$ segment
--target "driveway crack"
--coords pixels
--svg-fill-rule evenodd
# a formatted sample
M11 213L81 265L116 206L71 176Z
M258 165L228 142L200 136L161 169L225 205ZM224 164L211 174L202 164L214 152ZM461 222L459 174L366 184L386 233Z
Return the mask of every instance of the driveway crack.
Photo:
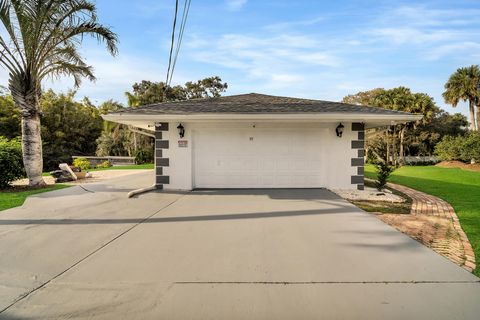
M95 193L95 191L90 190L86 188L82 185L78 185L80 188L87 192L91 193Z

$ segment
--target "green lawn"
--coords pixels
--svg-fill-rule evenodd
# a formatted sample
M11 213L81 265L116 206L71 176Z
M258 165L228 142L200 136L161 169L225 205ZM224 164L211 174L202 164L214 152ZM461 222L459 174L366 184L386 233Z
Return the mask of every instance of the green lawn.
M16 191L19 189L3 190L0 191L0 211L15 207L22 205L27 197L31 195L57 190L65 188L70 187L70 186L62 184L56 184L44 188Z
M94 171L113 170L119 170L138 169L152 169L154 168L154 164L142 164L140 165L128 165L118 166L114 166L107 168L101 168L91 169L88 171ZM48 176L50 175L49 172L45 172L44 171L43 176Z
M0 211L19 206L23 204L25 200L28 196L45 192L61 189L68 187L70 185L60 184L55 184L45 188L25 190L17 191L19 189L5 190L0 190ZM137 169L153 169L155 165L151 164L143 164L141 165L135 165L115 166L107 168L93 169L89 171L114 170ZM44 172L42 176L49 176L49 172Z
M450 203L454 208L460 220L462 227L466 233L473 247L475 253L477 264L480 264L480 172L475 172L454 168L444 168L432 166L404 166L393 172L389 181L407 186L441 198ZM375 168L368 164L365 168L365 177L375 179ZM480 266L473 272L480 277Z

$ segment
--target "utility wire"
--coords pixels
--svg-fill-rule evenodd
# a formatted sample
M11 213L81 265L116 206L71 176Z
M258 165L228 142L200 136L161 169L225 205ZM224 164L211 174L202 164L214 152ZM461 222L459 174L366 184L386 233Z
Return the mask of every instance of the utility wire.
M171 44L169 56L169 60L166 78L164 91L164 95L165 97L166 90L167 84L168 86L168 81L170 76L170 72L172 60L172 56L175 39L175 35L176 25L178 10L178 0L176 0L175 13L173 23L172 33L171 40Z
M183 38L185 28L188 17L191 1L192 0L185 0L183 10L182 18L181 20L179 33L177 39L177 46L176 46L174 58L170 75L170 79L168 81L168 85L172 84L171 83L176 64Z

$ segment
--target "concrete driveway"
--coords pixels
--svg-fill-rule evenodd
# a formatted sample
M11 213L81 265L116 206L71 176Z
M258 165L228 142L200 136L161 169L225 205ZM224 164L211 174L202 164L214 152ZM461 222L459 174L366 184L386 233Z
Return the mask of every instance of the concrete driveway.
M205 190L186 193L158 192L127 199L126 194L129 190L151 184L151 171L101 183L61 190L29 198L23 207L0 212L0 311L0 319L332 319L478 319L480 312L480 280L422 245L327 191L315 189L289 190Z

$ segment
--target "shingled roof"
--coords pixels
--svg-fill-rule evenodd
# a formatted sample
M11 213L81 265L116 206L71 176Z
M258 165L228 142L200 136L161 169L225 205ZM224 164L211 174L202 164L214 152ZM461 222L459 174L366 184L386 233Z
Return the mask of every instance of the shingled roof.
M245 114L265 114L322 113L347 113L366 114L389 115L409 115L409 113L379 108L327 101L274 96L254 93L219 97L215 98L198 99L152 104L143 106L136 108L131 108L115 113L119 114L154 115L168 114L173 115L186 115L191 114L214 113Z

